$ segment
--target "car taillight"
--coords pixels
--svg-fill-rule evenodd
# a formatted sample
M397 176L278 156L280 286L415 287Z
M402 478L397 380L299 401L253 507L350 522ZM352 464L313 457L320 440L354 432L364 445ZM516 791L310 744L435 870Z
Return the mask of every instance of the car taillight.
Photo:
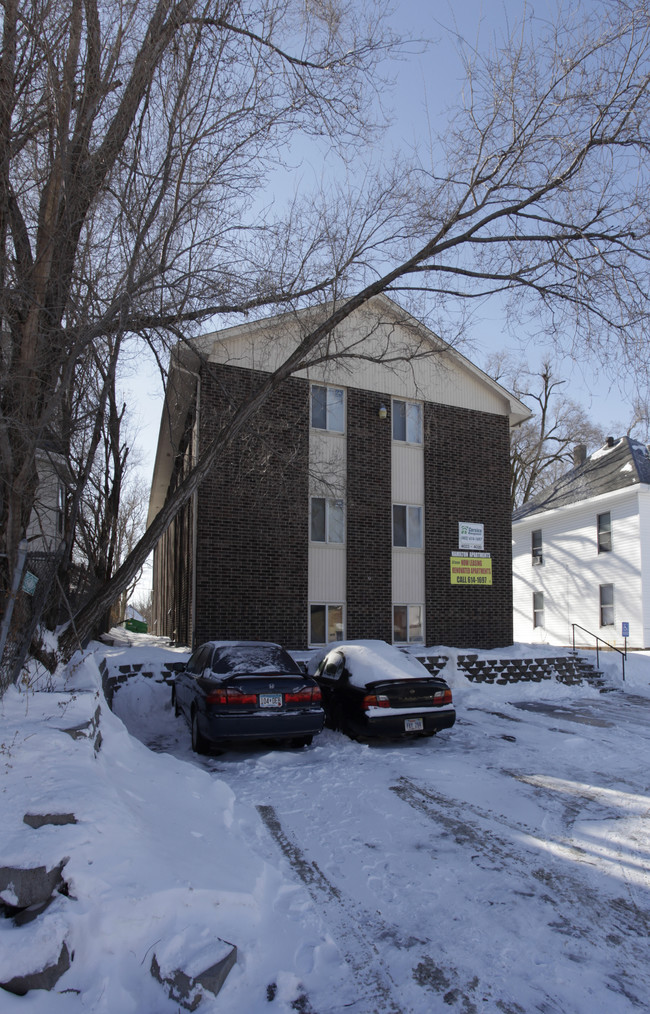
M452 703L452 693L450 689L443 690L437 691L433 694L433 700L434 704L439 705Z
M322 698L320 687L314 687L302 690L295 693L289 693L285 694L285 704L309 704L320 703Z
M229 688L222 688L212 691L206 695L206 703L224 706L233 705L244 705L255 706L257 703L257 694L252 694L244 693L237 688L227 687Z
M366 695L363 699L363 709L367 710L372 707L389 708L390 706L389 698L384 695Z

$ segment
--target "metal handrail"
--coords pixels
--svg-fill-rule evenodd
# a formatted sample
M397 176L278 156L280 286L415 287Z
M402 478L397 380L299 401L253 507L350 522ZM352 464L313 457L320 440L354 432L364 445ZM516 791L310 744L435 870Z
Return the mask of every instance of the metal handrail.
M576 652L575 630L577 628L594 638L596 642L596 658L597 666L599 666L599 642L611 650L618 652L621 656L622 662L622 678L625 682L625 663L627 656L627 648L623 651L601 638L597 635L578 624L572 622L572 635L573 651Z

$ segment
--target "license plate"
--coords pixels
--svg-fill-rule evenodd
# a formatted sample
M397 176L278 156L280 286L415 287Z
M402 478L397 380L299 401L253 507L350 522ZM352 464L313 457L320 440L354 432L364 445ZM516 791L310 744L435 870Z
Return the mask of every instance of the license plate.
M419 731L423 731L423 718L405 718L405 731L410 732Z
M259 704L260 708L281 708L283 701L282 694L259 694Z

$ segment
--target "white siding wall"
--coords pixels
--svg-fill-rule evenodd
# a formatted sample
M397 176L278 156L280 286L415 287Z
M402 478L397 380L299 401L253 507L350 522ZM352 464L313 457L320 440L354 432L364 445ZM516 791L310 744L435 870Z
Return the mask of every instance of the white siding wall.
M650 488L642 485L639 489L639 525L640 551L642 578L642 613L643 643L644 647L650 647Z
M571 644L571 623L576 623L613 644L622 646L621 621L630 622L629 647L643 647L647 642L643 629L639 538L638 486L577 504L533 516L513 524L513 562L514 632L515 640L530 643ZM600 628L599 586L608 583L614 584L615 626ZM613 548L611 552L597 554L597 514L611 512ZM544 563L533 567L531 560L531 532L541 528ZM544 628L533 628L533 591L544 592Z

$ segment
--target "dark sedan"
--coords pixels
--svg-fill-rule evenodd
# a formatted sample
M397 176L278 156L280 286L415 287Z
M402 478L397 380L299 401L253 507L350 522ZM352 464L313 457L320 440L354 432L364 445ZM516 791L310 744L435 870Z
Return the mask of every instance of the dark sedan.
M321 687L328 726L341 730L356 739L419 737L432 735L455 724L456 715L449 686L440 676L434 676L412 655L382 641L358 641L331 645L311 658L309 668Z
M176 715L184 715L190 726L193 749L200 754L229 741L276 739L289 740L294 747L310 745L313 736L322 730L324 721L320 689L316 681L303 673L288 653L277 644L262 642L216 641L204 644L193 653L184 670L177 674L172 692L172 701Z

